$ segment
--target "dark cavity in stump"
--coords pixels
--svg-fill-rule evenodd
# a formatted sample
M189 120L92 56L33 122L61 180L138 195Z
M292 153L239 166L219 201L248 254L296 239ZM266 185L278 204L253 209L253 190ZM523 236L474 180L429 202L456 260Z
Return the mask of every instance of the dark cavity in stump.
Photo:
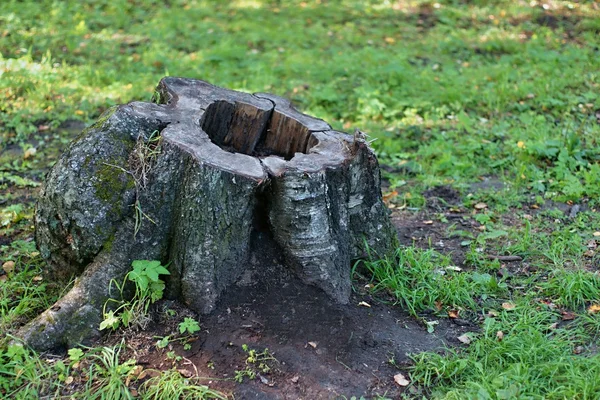
M325 122L296 111L286 99L269 94L247 94L219 88L202 81L178 78L165 78L159 83L152 103L135 102L112 108L74 141L49 174L36 209L36 241L43 257L47 259L49 278L60 282L79 275L74 287L52 307L24 327L20 335L27 343L40 350L73 345L97 335L105 301L117 295L109 289L111 280L122 280L136 259L156 259L169 266L166 296L179 299L199 313L210 313L224 290L242 275L249 258L253 235L265 232L279 246L289 267L306 283L324 290L334 302L347 303L351 292L350 272L352 260L362 257L367 247L381 255L394 248L397 239L381 197L378 162L360 131L353 136L335 131Z

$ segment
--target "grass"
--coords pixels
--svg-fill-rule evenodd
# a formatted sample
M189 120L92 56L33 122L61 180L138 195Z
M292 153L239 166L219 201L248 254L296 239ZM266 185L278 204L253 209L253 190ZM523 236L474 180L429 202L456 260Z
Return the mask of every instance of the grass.
M388 295L417 318L432 312L441 317L457 309L481 327L469 345L437 353L415 354L409 378L427 398L556 398L594 399L600 397L597 377L600 367L595 342L600 332L600 315L593 307L600 303L599 255L600 207L600 10L594 1L486 1L286 0L62 1L4 0L0 6L0 156L0 331L10 334L56 299L61 291L43 280L44 262L35 249L33 237L33 206L45 173L79 130L75 121L89 124L110 106L133 100L150 100L157 81L165 75L201 78L221 86L250 92L267 91L291 98L302 110L331 122L336 129L368 131L383 167L388 205L404 219L430 220L447 246L442 248L431 242L403 246L391 257L366 262L360 271L380 295ZM0 395L28 397L64 392L72 364L9 347L4 339L0 348ZM104 359L100 348L94 353L89 385L70 389L70 393L109 390L128 396L122 385L131 366L117 358ZM162 376L148 391L154 398L169 397L182 381L193 384L173 372ZM428 190L448 187L457 194L436 204ZM491 254L520 256L523 262L509 264L486 257ZM207 389L200 387L178 394L187 397ZM517 306L511 310L502 309L503 302ZM151 391L163 386L163 396Z

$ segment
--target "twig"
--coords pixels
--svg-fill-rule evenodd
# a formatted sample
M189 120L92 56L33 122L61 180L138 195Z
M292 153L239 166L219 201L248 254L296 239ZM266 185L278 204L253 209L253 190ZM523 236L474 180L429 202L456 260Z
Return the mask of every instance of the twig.
M514 261L522 261L522 257L518 256L510 255L506 256L496 255L487 255L485 256L489 259L496 259L500 261L505 261L509 262Z

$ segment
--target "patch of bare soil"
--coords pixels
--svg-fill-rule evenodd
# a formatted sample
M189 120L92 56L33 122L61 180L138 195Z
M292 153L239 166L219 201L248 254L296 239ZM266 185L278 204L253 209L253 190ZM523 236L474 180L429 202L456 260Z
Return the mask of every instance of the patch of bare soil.
M332 399L381 395L394 399L399 397L404 389L394 383L394 377L409 361L408 355L430 350L441 350L445 345L458 344L456 338L469 329L446 320L441 320L434 333L428 333L425 326L397 307L375 300L358 288L348 305L335 304L320 290L303 284L288 270L284 267L280 249L269 237L268 231L256 234L257 245L246 273L225 295L212 314L199 318L203 330L188 352L178 345L172 348L184 358L177 363L167 360L166 354L170 349L157 349L155 337L175 333L176 327L168 323L155 325L152 330L127 341L130 353L146 368L169 369L174 363L179 368L207 378L205 383L211 387L232 395L237 399ZM270 370L264 373L257 363L248 362L248 351L243 350L244 345L261 353L265 348L276 359L266 362ZM245 371L248 367L258 374L252 379L244 377L242 384L235 381L236 371ZM172 303L172 309L179 309L177 323L188 312Z

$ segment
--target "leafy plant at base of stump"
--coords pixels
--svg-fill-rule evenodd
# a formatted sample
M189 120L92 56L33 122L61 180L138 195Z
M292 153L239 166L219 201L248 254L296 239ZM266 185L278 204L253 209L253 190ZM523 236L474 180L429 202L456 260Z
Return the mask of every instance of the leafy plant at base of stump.
M120 285L114 280L110 283L114 283L122 299L127 281L133 282L135 286L135 293L131 300L120 300L110 299L105 303L103 313L104 319L99 326L101 330L109 328L114 330L121 326L127 327L133 324L145 329L148 322L147 316L149 307L151 304L162 298L165 284L159 277L161 275L170 275L169 271L158 261L141 260L137 260L132 263L133 270L127 273L123 281ZM106 310L115 301L119 305L114 309Z

